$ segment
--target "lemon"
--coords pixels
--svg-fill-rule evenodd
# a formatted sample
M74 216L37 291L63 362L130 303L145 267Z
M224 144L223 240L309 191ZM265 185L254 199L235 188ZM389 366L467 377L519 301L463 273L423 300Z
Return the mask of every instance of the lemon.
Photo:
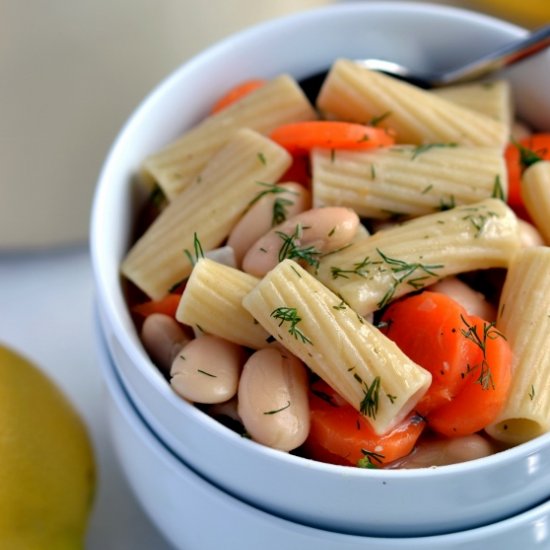
M85 425L63 393L40 369L15 352L0 345L0 548L12 550L70 550L82 548L95 486L95 471L92 447Z

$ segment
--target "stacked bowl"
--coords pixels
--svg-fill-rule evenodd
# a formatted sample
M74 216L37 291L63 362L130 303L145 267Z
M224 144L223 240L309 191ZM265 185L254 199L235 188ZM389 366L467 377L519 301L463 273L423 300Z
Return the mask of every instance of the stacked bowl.
M137 214L146 197L135 181L144 157L169 143L204 117L221 92L249 78L267 78L287 72L299 80L328 68L335 59L375 57L400 62L420 72L457 66L523 35L527 32L517 26L471 12L428 4L398 3L349 3L298 14L255 27L221 42L188 62L158 86L129 119L112 148L98 183L92 215L91 248L95 280L102 369L110 397L108 410L115 447L132 486L146 510L175 545L182 548L244 547L289 548L517 548L520 544L543 547L550 545L550 434L482 459L433 469L403 470L366 470L320 463L265 447L231 431L176 395L144 350L127 305L119 267L130 246ZM550 101L544 91L550 84L550 56L544 53L508 72L518 115L535 128L550 128Z

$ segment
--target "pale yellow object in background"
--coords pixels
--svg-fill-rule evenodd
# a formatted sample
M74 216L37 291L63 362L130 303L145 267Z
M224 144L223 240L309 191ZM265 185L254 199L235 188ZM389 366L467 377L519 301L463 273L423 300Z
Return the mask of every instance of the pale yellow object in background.
M99 0L31 2L0 0L0 235L0 250L82 242L87 238L89 214L95 181L110 146L122 124L145 95L163 78L185 60L221 38L255 23L292 12L329 3L329 0L282 0L267 2L252 0Z
M72 405L56 385L37 367L16 352L0 344L0 487L0 547L12 550L78 550L83 548L85 535L94 497L96 472L94 455L86 426Z

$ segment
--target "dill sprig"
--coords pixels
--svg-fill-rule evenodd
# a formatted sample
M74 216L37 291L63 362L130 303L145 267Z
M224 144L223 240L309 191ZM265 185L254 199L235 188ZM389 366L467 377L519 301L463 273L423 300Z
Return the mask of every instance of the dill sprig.
M279 197L274 200L272 211L272 227L280 224L286 220L288 216L288 207L292 206L295 203L289 199Z
M377 469L382 462L385 457L384 455L364 449L360 449L363 456L357 463L357 467L362 468L373 469Z
M184 250L184 253L188 259L192 266L194 266L200 258L204 258L204 252L202 246L198 237L197 233L195 232L193 237L194 255L187 249Z
M263 412L264 415L273 415L283 411L284 410L290 407L291 403L290 401L287 401L287 404L282 407L281 408Z
M499 174L498 173L495 177L492 193L491 197L505 201L506 199L504 189L502 185L501 179Z
M294 259L303 261L316 269L319 267L319 257L321 256L321 252L313 246L308 246L300 248L296 243L302 238L303 232L303 228L301 224L297 224L292 236L280 231L276 231L276 234L282 239L283 243L279 251L278 258L280 262L286 259Z
M376 376L373 380L370 386L364 381L364 396L360 404L359 409L362 414L376 420L376 415L378 411L379 403L380 382L381 382L380 376Z
M425 144L414 147L412 156L410 160L414 160L423 153L435 148L447 147L452 148L457 147L457 143L432 143L430 144Z
M431 277L438 277L434 270L443 268L444 264L425 264L418 262L409 262L396 258L392 258L382 252L381 250L377 249L378 253L391 270L394 275L394 281L377 305L381 308L385 307L393 298L397 289L400 284L405 283L417 290L425 286L426 281ZM423 275L412 277L418 272L422 273Z
M513 144L518 150L520 154L520 163L523 169L525 169L534 164L544 159L539 153L514 141Z
M286 322L290 324L288 331L295 339L300 340L304 343L312 344L312 341L306 336L305 336L297 326L302 319L299 315L296 308L283 306L275 309L271 312L270 316L280 321L278 326L280 327Z
M368 255L362 261L355 263L351 269L345 269L335 266L331 266L331 274L333 279L337 279L339 277L348 279L350 275L356 275L361 277L365 277L369 271L367 268L371 266L376 265L382 263L379 261L372 261Z
M479 335L477 325L470 324L467 319L461 315L461 319L466 328L461 330L461 334L467 339L471 341L480 348L482 355L482 360L480 364L480 374L476 381L481 385L484 390L490 389L495 389L494 383L490 366L487 360L487 341L496 339L500 337L505 338L503 334L495 328L495 322L488 323L484 323L482 333ZM468 372L475 370L478 366L468 367Z

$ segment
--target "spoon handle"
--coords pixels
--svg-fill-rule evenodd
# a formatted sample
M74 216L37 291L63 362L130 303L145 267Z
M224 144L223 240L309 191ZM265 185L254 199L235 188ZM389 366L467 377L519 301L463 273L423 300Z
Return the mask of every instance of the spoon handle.
M494 72L533 55L550 46L550 25L547 25L535 31L534 31L524 38L508 44L481 58L464 66L445 73L433 84L437 86L454 83L463 82L479 78L489 73Z

